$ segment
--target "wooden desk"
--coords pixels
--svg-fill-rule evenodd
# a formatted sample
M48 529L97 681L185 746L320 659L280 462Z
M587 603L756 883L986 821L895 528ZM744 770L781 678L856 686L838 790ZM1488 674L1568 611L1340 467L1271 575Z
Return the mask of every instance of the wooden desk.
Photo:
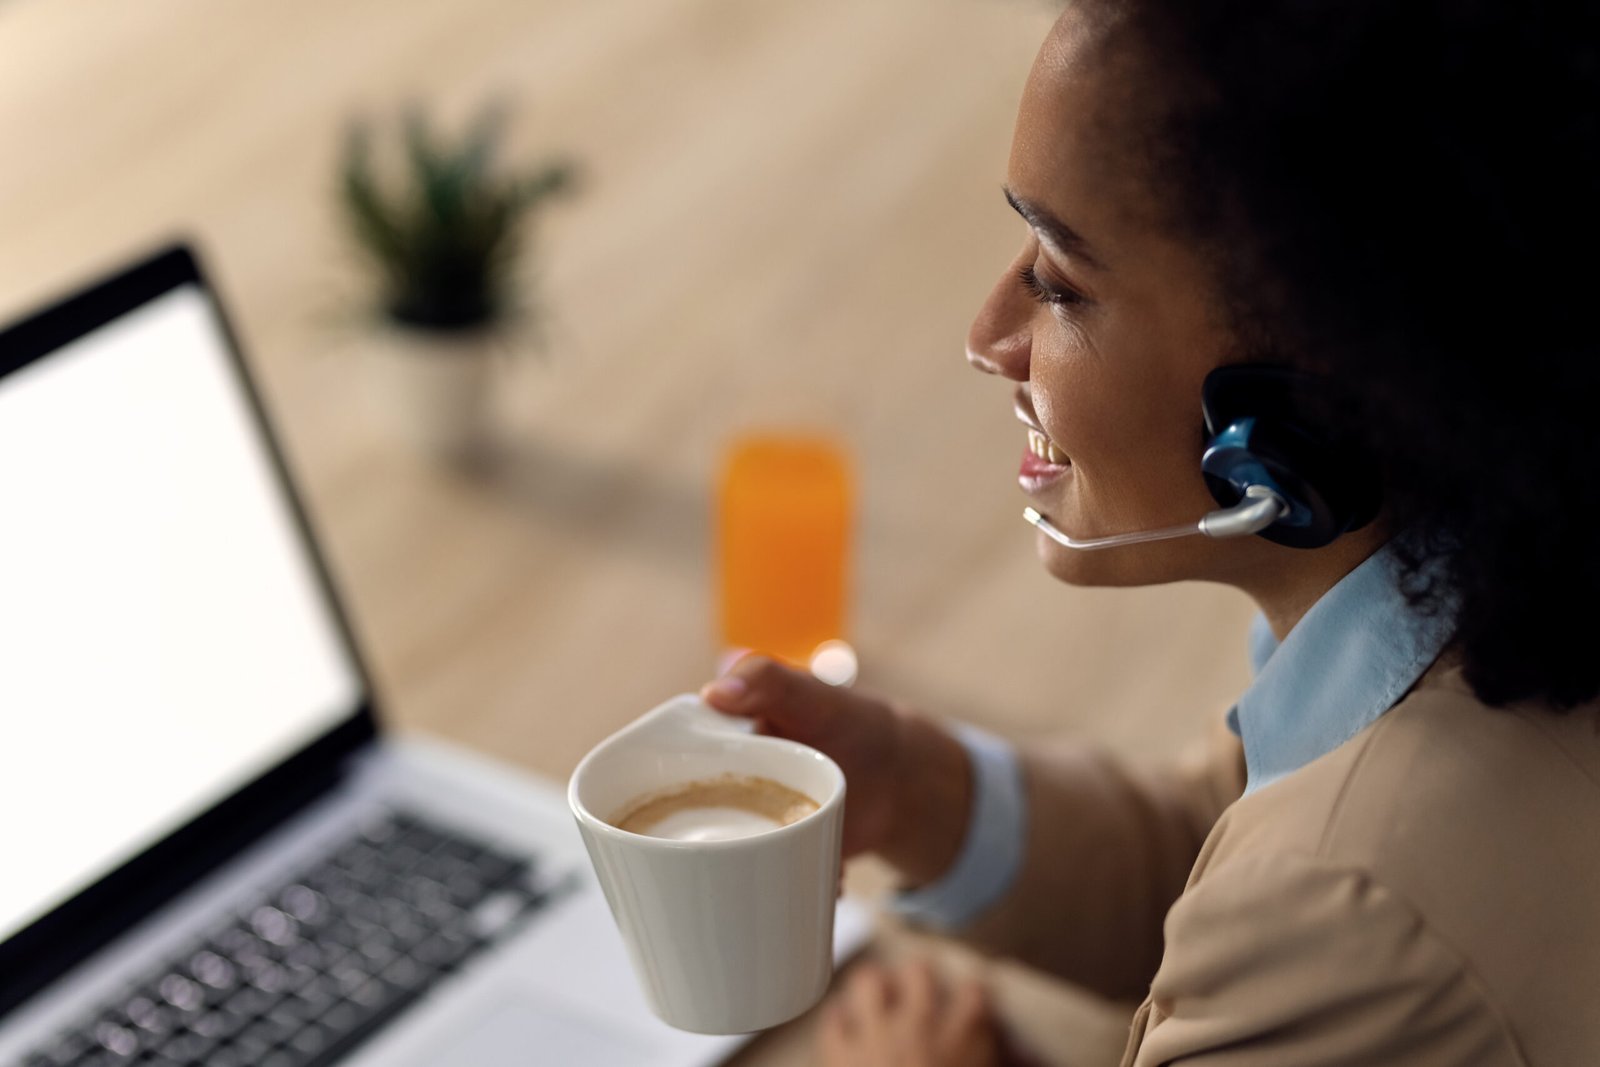
M1005 384L974 374L961 358L966 321L1023 232L999 195L1018 91L1054 8L1025 0L811 0L805 3L510 0L284 0L214 4L196 0L16 0L0 7L0 316L8 316L173 232L195 235L235 315L393 718L561 779L598 738L666 695L698 685L712 668L709 487L723 444L742 428L800 424L833 432L855 455L861 495L853 625L867 686L1021 737L1074 728L1124 750L1167 754L1195 735L1247 682L1244 597L1213 586L1078 591L1052 582L1037 565L1014 481L1022 440ZM539 239L543 299L556 316L551 357L519 361L502 377L495 418L512 459L496 477L469 481L427 464L389 436L362 403L373 381L344 316L356 284L335 223L331 193L341 130L349 115L426 99L448 120L495 92L517 102L512 156L559 150L579 158L589 177L583 197L554 211ZM1114 1061L1126 1013L996 966L1004 1007L1064 1064ZM804 1020L756 1042L739 1063L805 1063L810 1026ZM874 951L922 951L927 942L890 928Z

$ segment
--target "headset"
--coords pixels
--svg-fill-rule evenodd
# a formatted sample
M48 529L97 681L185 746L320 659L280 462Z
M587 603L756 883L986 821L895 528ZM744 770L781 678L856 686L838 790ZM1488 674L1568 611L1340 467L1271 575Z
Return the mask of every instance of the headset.
M1293 367L1263 364L1236 364L1212 369L1201 387L1206 440L1200 466L1209 491L1221 507L1191 524L1090 539L1073 539L1031 506L1023 517L1061 545L1080 551L1199 535L1222 539L1257 534L1279 545L1306 549L1324 547L1341 535L1364 527L1376 517L1384 495L1376 464L1348 441L1313 427L1306 415L1324 381Z

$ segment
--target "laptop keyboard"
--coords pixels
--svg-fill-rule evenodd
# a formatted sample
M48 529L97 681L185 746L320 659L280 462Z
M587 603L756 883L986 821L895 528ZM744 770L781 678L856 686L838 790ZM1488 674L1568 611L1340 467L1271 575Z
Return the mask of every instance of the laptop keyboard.
M376 818L309 867L244 908L128 991L23 1060L23 1067L180 1067L316 1067L333 1063L478 951L502 938L545 903L549 895L533 887L533 862L403 812Z

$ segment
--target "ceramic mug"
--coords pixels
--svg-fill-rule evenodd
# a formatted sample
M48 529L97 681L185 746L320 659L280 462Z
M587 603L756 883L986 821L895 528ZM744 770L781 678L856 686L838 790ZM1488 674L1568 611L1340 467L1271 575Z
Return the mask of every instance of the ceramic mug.
M672 698L596 746L580 763L569 782L568 798L601 885L649 1003L660 1019L680 1029L707 1034L745 1033L773 1026L799 1015L821 999L833 972L832 936L839 877L845 781L839 766L821 752L788 740L752 734L750 721L719 714L692 694ZM750 835L717 840L683 841L624 831L607 821L639 796L727 774L768 778L812 798L819 807L794 822Z

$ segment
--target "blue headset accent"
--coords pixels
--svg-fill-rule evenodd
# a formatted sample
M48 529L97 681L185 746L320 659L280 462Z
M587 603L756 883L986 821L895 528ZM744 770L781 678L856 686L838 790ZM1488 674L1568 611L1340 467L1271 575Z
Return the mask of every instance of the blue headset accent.
M1202 385L1202 403L1206 443L1201 460L1202 473L1214 498L1225 508L1239 504L1251 484L1265 486L1289 504L1288 511L1256 535L1288 547L1317 548L1370 523L1380 510L1383 493L1378 467L1340 426L1336 415L1329 410L1327 382L1286 365L1244 363L1213 368Z
M1202 470L1221 478L1236 488L1242 498L1250 485L1260 485L1271 489L1289 504L1289 510L1277 519L1273 525L1304 528L1311 525L1314 518L1312 511L1306 504L1287 491L1269 471L1264 463L1251 450L1251 438L1258 420L1251 416L1234 421L1212 438L1202 457Z

